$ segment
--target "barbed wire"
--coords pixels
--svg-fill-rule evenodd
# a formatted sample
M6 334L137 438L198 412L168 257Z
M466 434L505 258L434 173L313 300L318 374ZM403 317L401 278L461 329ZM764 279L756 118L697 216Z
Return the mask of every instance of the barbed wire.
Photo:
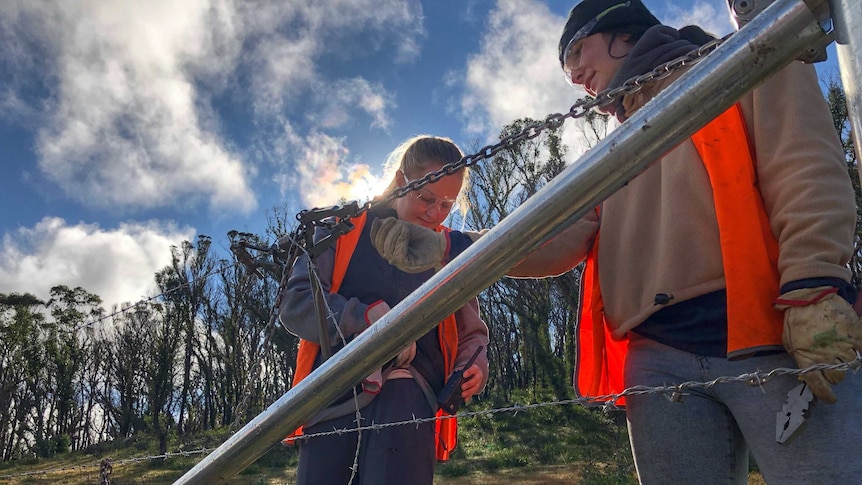
M189 281L168 289L158 294L139 300L134 303L98 317L84 322L71 329L68 333L74 334L87 328L91 328L95 325L111 318L136 309L141 306L167 296L184 288L189 287L195 283L205 280L217 274L222 273L234 266L241 264L240 260L230 263L226 260L222 259L217 267L203 275Z
M830 370L857 372L862 366L862 358L849 363L833 364L817 364L803 369L777 368L767 372L757 371L736 376L724 376L708 381L687 381L682 383L662 386L650 386L640 385L629 387L619 393L529 404L523 405L519 404L506 407L460 413L453 415L436 416L427 418L421 418L381 424L375 423L354 428L343 428L325 432L313 433L297 437L297 440L302 440L369 430L378 430L390 427L409 425L417 425L440 420L497 414L507 412L517 413L545 407L576 404L588 407L602 407L605 413L622 409L615 403L622 398L628 396L655 394L663 394L673 401L679 402L689 389L709 389L717 385L738 382L761 387L769 381L778 376L798 376L806 373Z
M735 376L723 376L707 381L688 381L678 384L659 386L632 386L618 393L594 396L526 404L516 404L504 407L458 413L453 415L447 415L413 419L387 423L374 423L353 428L340 428L324 432L304 434L293 438L297 442L325 436L338 435L410 425L416 426L430 422L459 418L463 418L510 413L529 412L538 409L556 406L573 405L595 408L602 408L604 412L622 410L615 403L620 399L627 396L654 394L664 395L670 400L678 402L686 395L686 391L696 389L709 389L721 384L740 383L761 387L778 376L800 376L810 372L827 371L831 370L857 373L862 367L862 357L852 362L837 364L817 364L802 369L784 368L776 368L766 372L760 370ZM116 460L111 460L111 466L124 465L153 460L196 455L213 451L214 447L182 451ZM100 467L102 461L88 465L79 465L11 474L0 475L0 479L7 479Z
M86 323L79 328L89 327L113 317L134 309L140 306L158 299L163 298L185 288L189 288L195 283L206 280L210 277L228 270L232 267L239 265L238 261L230 263L226 260L220 260L220 263L217 267L201 276L166 290L156 295L142 299L126 307L121 307L120 309L100 317L94 321Z

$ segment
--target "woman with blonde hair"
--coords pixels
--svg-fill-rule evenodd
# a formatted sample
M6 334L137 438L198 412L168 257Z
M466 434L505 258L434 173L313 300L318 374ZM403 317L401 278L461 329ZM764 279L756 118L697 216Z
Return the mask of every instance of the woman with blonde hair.
M403 272L382 258L371 242L372 229L382 220L404 220L427 229L443 233L448 244L461 249L470 244L469 236L456 232L450 239L448 229L443 224L466 185L465 168L401 197L377 205L353 221L356 227L316 259L319 277L332 317L328 318L331 353L337 352L433 275L433 268L416 274ZM301 430L305 434L431 417L439 414L437 396L454 371L463 370L464 381L459 390L464 401L484 389L488 374L487 356L488 328L479 316L478 300L474 298L400 353L380 370L311 418ZM362 431L359 438L356 433L336 434L299 440L300 452L297 480L300 485L344 485L352 480L356 484L432 484L436 460L446 460L455 444L454 418L418 425L405 425ZM301 339L294 385L321 364L319 324L307 262L304 256L295 263L281 306L280 322ZM448 138L422 135L406 140L388 158L396 164L392 180L384 195L462 158L461 150ZM329 235L320 228L314 238L318 240ZM358 445L358 469L352 470ZM475 353L477 357L469 368L465 365ZM357 407L362 421L357 424Z

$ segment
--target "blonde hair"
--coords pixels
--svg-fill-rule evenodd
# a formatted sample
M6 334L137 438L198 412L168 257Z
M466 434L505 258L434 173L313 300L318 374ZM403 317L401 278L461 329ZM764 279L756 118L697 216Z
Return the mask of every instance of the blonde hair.
M398 174L399 169L409 181L420 178L432 171L432 168L456 162L464 156L459 147L450 138L427 135L418 135L404 141L388 155L385 165L385 173L392 173L392 178L384 192L383 196L387 195L401 187ZM469 186L469 172L465 166L453 173L462 176L462 183L457 198L458 205L462 214L467 212L468 201L465 189Z

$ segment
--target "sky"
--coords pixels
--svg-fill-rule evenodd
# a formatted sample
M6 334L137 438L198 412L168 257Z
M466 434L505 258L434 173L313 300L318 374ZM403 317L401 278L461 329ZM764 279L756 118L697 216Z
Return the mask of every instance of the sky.
M519 118L543 119L547 114L566 112L584 93L567 85L557 59L557 43L573 0L153 0L1 1L0 8L0 293L31 293L46 300L53 285L79 286L101 297L108 311L155 295L154 274L170 263L170 247L206 234L223 258L229 258L228 230L265 234L268 213L281 206L294 213L302 209L336 204L341 199L366 201L384 186L383 161L405 139L424 133L452 138L464 151L493 142L504 126ZM695 23L720 36L733 30L725 0L644 0L663 23L676 27ZM817 65L818 72L838 74L832 47L829 62ZM576 131L570 119L563 140L574 144Z

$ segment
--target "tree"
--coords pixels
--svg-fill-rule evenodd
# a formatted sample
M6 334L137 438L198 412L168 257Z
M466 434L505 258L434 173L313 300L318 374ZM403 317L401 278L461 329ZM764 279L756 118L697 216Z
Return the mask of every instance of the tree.
M6 461L24 456L29 447L27 437L29 430L26 424L26 418L30 413L35 391L34 386L40 376L36 377L37 370L43 368L44 353L40 345L40 332L45 323L45 315L38 310L45 304L31 294L14 294L0 294L0 442L3 460Z
M570 338L576 307L565 292L577 287L578 272L573 272L555 279L501 279L480 295L481 308L491 329L489 386L505 400L512 389L550 387L559 399L570 395L568 372L573 356ZM563 170L566 149L560 141L558 129L548 129L538 137L501 151L485 163L471 170L470 208L467 218L468 225L477 228L493 227ZM500 133L500 139L521 132L532 120L516 120Z
M91 325L103 312L101 298L78 287L73 289L60 285L50 289L50 298L46 305L53 319L45 337L46 365L45 371L46 395L50 396L47 410L36 408L34 412L45 412L48 422L46 439L51 440L47 445L47 453L65 452L89 441L82 426L85 421L83 404L89 400L89 396L83 393L84 372L92 362L92 340L84 329Z
M844 151L848 172L855 191L857 212L857 222L855 238L855 249L849 265L853 275L853 282L857 288L862 286L862 188L860 188L860 178L858 160L852 135L848 110L846 100L846 96L839 81L833 78L825 81L826 89L826 97L832 117L834 126L841 142Z

